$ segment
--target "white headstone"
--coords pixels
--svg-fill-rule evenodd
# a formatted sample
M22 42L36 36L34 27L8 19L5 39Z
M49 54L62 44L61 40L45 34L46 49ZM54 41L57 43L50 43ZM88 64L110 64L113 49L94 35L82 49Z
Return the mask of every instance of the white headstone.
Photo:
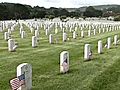
M37 46L37 37L36 36L32 36L32 46L33 48Z
M35 30L35 35L38 39L39 35L39 31L37 30Z
M20 36L22 33L23 29L24 28L20 27Z
M110 49L111 45L111 40L110 36L107 40L107 48Z
M65 73L69 71L69 52L67 51L63 51L60 55L60 73Z
M63 33L63 42L67 41L67 34L65 33Z
M25 38L25 31L22 31L21 34L21 38Z
M45 32L46 35L48 35L48 29L46 29Z
M17 77L22 75L23 73L25 76L25 85L20 87L18 90L32 90L32 66L31 65L27 63L22 63L24 64L20 64L17 68Z
M101 33L101 28L99 28L99 33Z
M11 52L16 50L17 46L16 44L15 46L15 41L13 39L9 39L8 42L8 51L12 51Z
M89 51L91 51L90 48L90 44L85 44L84 51L84 58L85 60L89 60L91 55L89 54L93 54Z
M93 34L96 35L96 30L95 28Z
M88 30L88 36L91 36L91 30Z
M58 29L56 27L55 29L55 34L57 34L58 33Z
M74 31L73 34L73 39L76 39L76 31Z
M53 35L51 33L49 36L49 43L52 44L53 44Z
M84 31L82 29L81 34L82 39L84 36Z
M102 52L102 41L100 39L98 42L98 53L101 54Z
M7 33L6 31L4 34L4 39L7 40L10 38L9 35L8 31Z
M11 29L8 29L8 33L11 34Z
M117 45L117 40L118 36L116 34L114 37L114 45Z

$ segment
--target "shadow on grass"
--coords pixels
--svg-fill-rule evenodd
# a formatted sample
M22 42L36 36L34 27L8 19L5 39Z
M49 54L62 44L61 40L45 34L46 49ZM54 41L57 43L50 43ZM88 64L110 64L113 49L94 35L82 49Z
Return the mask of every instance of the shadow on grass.
M65 75L77 72L80 70L78 69L71 69L67 72L63 73L59 73L56 75Z

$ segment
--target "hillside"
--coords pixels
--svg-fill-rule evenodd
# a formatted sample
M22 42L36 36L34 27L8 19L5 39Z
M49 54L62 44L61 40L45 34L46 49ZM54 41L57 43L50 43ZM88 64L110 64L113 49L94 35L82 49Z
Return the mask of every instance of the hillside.
M99 5L93 6L95 9L102 10L114 7L120 7L120 5L117 5L113 4L111 5ZM69 12L78 10L82 12L84 12L86 10L87 6L83 7L77 8L67 8L65 9L69 11Z

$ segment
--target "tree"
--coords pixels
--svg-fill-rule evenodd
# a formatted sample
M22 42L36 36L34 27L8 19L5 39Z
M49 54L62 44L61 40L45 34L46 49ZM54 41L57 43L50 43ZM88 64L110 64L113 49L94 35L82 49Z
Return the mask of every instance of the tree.
M102 11L100 10L96 10L94 7L90 6L88 8L87 6L85 13L84 11L84 16L89 17L97 17L102 16Z

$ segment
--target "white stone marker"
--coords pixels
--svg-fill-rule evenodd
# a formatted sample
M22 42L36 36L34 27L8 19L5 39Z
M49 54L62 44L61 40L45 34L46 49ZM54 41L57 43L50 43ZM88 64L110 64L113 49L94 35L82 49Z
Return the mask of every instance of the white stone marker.
M8 51L12 51L11 52L16 50L17 46L16 44L15 46L15 41L13 39L9 39L8 42Z
M8 31L7 33L6 31L4 34L4 39L7 40L10 38L9 35Z
M53 35L51 33L49 36L49 43L52 44L53 44Z
M93 34L96 35L96 30L95 28Z
M85 60L89 60L90 58L90 44L85 44L84 51L84 58Z
M45 31L46 37L48 34L48 29L46 29Z
M102 52L102 41L100 39L98 42L98 53L101 54Z
M39 35L39 31L37 30L35 30L35 35L38 39Z
M25 31L22 31L21 34L21 38L25 38Z
M57 34L58 33L58 29L56 27L55 29L55 34Z
M117 40L118 36L116 34L114 37L114 45L117 45Z
M32 36L32 46L34 49L37 45L37 37L36 36Z
M65 33L63 33L63 42L67 41L67 34Z
M82 29L81 33L81 37L84 38L84 31Z
M110 49L111 45L111 40L110 36L107 40L107 48Z
M76 39L76 31L74 31L73 34L73 39Z
M101 33L101 28L99 28L99 33Z
M8 29L8 33L11 34L11 29Z
M103 28L103 34L105 32L105 28Z
M21 36L23 30L22 26L21 28L20 26L20 32L19 32Z
M17 77L20 76L24 74L25 76L25 85L21 86L18 90L32 90L32 66L31 65L27 63L22 63L24 64L20 64L17 68Z
M34 30L31 26L30 29L31 33L35 32L34 31Z
M60 55L60 73L65 73L69 71L69 52L67 51L63 51Z
M88 30L88 36L91 36L91 30Z

